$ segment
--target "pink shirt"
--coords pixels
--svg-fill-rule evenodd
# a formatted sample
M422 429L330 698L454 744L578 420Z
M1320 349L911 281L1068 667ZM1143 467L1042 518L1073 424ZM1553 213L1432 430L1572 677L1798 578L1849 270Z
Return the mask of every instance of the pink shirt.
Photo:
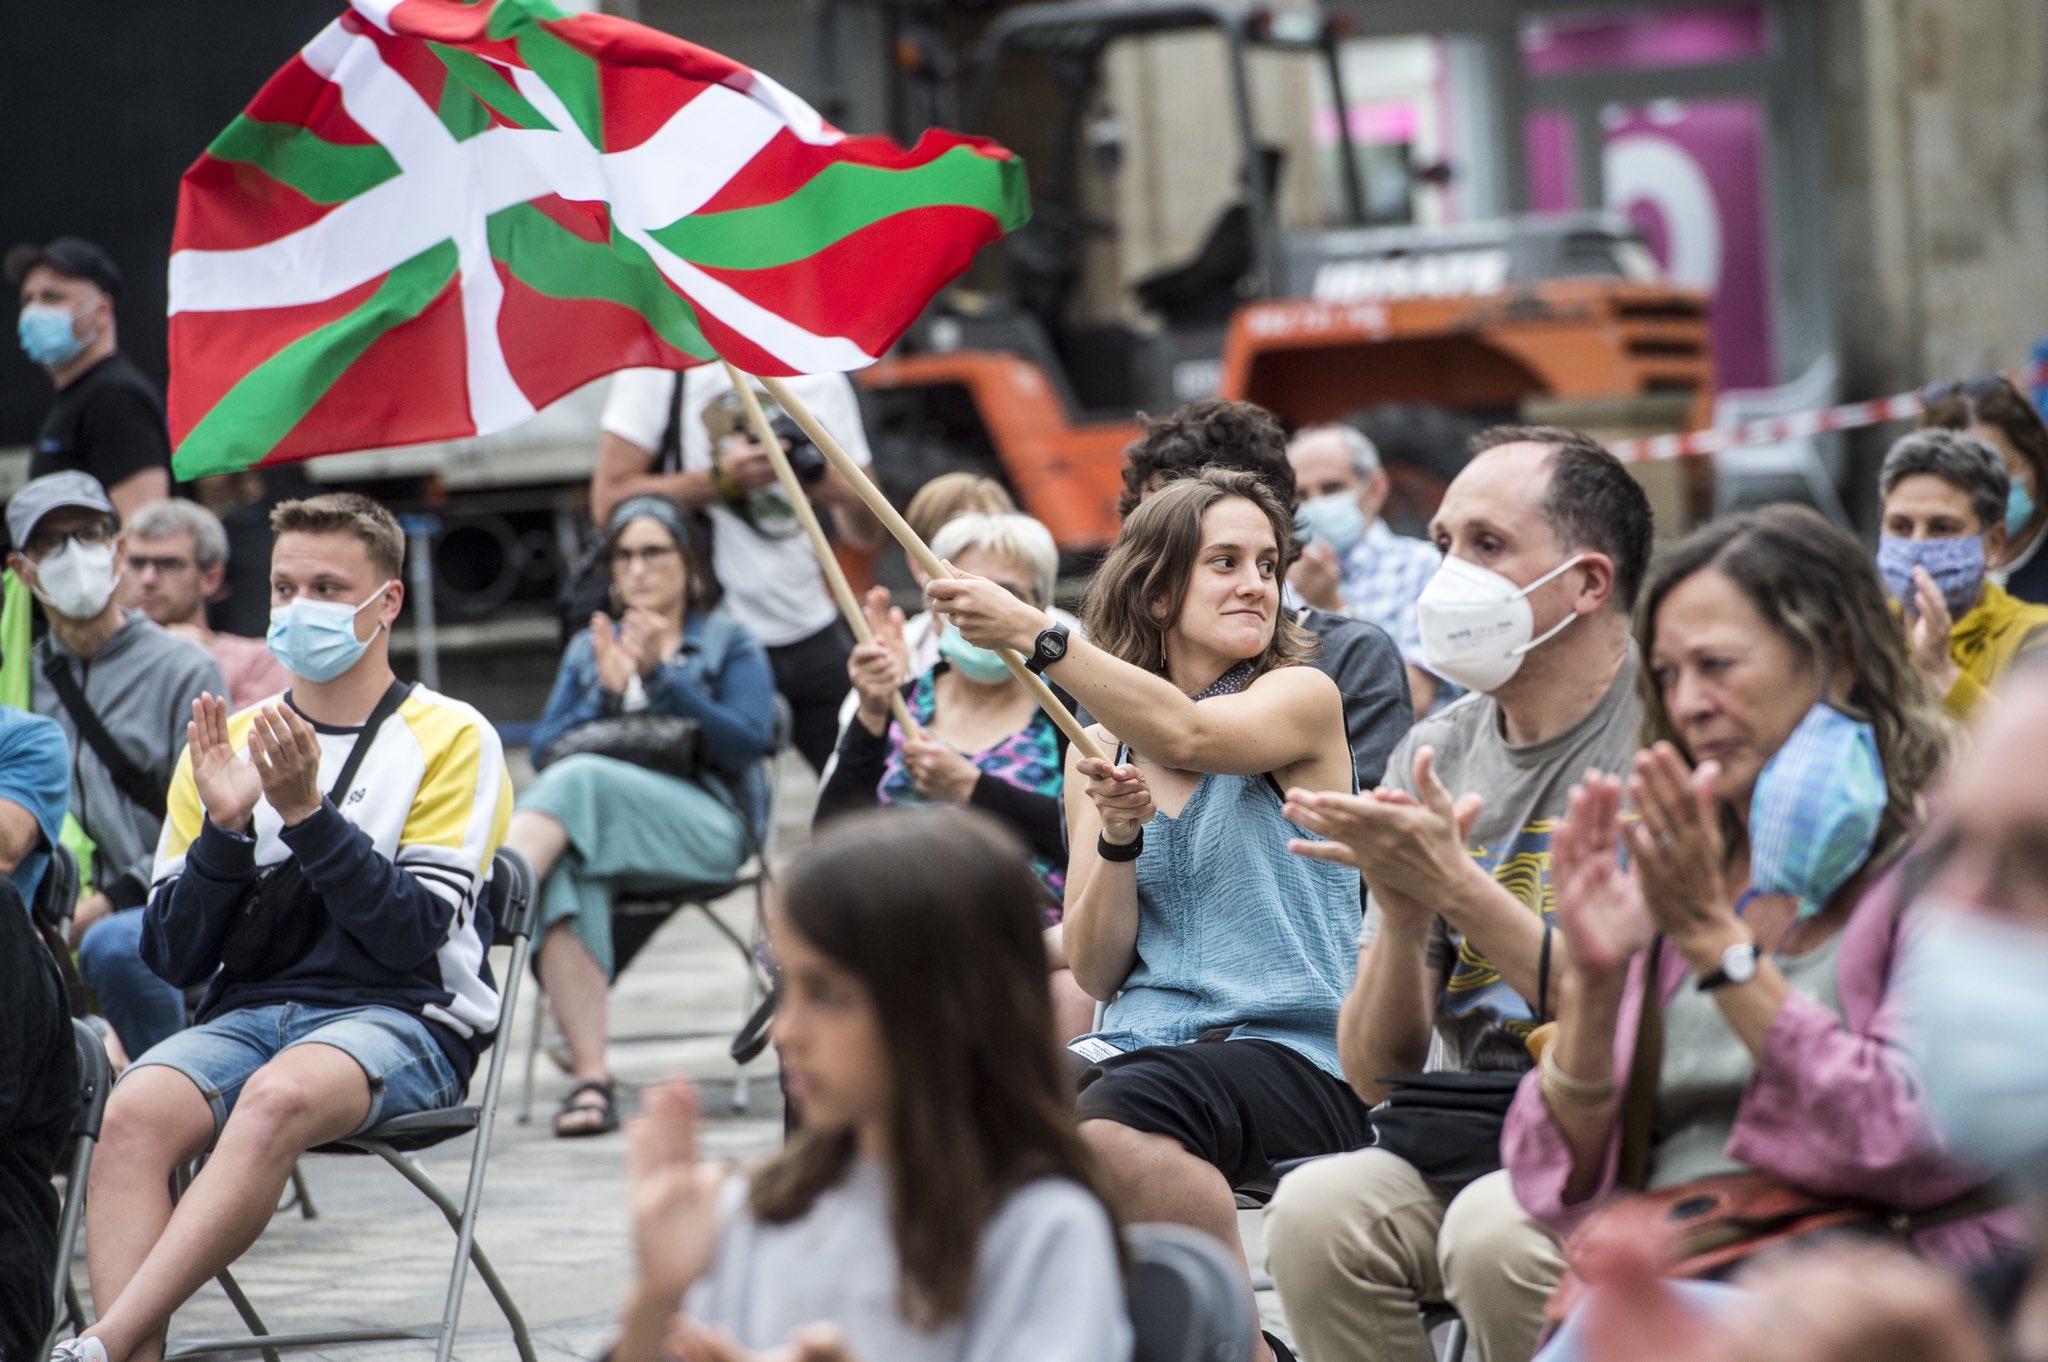
M1788 995L1774 1018L1725 1148L1730 1159L1820 1195L1868 1200L1909 1212L1936 1208L1982 1183L1985 1173L1962 1166L1946 1153L1926 1114L1918 1073L1898 1043L1898 1014L1886 996L1901 938L1895 871L1865 893L1845 925L1836 965L1842 1017L1797 992ZM1541 1094L1533 1069L1521 1083L1503 1133L1503 1159L1518 1199L1531 1215L1561 1233L1569 1233L1615 1185L1619 1120L1606 1145L1598 1184L1585 1200L1566 1203L1563 1193L1573 1168L1571 1150ZM1951 1264L1979 1264L2026 1241L2020 1213L2009 1208L1932 1227L1917 1236L1921 1249ZM1644 953L1631 966L1614 1039L1615 1076L1624 1089L1642 1007ZM1689 974L1684 958L1669 948L1660 955L1660 995L1668 1000Z
M231 709L238 711L278 695L291 685L291 676L271 653L263 640L218 631L212 637L209 647L219 664L229 689Z

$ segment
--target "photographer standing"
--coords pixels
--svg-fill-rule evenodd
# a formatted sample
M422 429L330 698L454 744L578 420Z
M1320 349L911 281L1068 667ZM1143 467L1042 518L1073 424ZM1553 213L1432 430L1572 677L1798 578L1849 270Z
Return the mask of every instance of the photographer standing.
M710 518L712 573L723 590L726 609L766 647L777 688L794 711L794 743L815 769L822 769L838 738L838 709L849 687L845 666L853 643L835 608L807 540L778 484L766 451L749 433L736 395L722 366L704 365L681 374L657 369L626 370L615 375L604 411L598 461L591 488L591 512L600 525L626 497L649 494L667 497ZM855 548L877 548L884 534L853 490L767 397L762 398L798 474L840 538ZM871 460L852 385L843 374L788 378L789 388L862 466Z

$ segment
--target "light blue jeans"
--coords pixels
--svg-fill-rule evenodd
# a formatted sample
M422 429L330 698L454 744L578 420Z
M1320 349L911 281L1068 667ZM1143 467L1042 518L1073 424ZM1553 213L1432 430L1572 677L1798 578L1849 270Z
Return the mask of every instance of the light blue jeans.
M79 973L98 999L99 1008L131 1057L135 1056L186 1027L184 992L156 975L140 957L143 907L115 911L88 929L78 949Z

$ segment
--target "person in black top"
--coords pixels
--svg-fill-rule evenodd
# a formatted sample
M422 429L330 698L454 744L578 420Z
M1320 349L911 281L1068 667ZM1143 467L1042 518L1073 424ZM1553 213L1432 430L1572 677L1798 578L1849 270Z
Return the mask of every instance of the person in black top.
M58 394L34 441L28 473L31 479L62 470L81 470L102 483L124 524L139 508L169 495L171 451L162 397L148 378L118 351L114 302L122 286L118 269L99 247L78 237L63 237L44 246L18 245L8 252L3 265L6 278L19 292L18 338L26 355L49 372Z

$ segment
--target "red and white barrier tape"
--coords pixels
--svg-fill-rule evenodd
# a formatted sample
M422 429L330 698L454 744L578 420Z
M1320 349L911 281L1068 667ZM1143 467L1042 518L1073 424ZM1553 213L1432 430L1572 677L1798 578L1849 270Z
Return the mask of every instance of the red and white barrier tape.
M1818 411L1757 420L1736 426L1713 428L1689 433L1609 442L1607 447L1620 461L1663 460L1684 455L1713 453L1728 448L1767 444L1915 418L1925 409L1919 390L1874 400L1841 405ZM2048 383L2048 362L2035 362L2003 373L2024 393Z

